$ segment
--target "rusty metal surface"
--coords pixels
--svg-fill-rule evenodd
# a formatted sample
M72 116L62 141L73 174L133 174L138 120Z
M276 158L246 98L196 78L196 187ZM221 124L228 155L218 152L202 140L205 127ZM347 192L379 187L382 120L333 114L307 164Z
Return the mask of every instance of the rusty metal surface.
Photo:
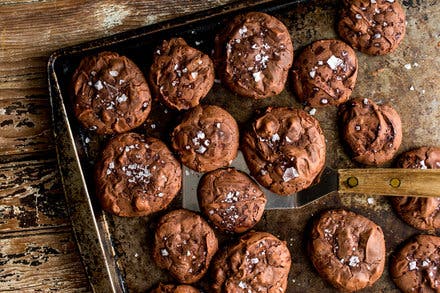
M53 115L59 138L70 127L81 167L76 163L72 154L75 150L68 146L66 141L59 147L61 168L63 175L67 200L71 203L81 201L89 202L96 212L71 207L77 238L90 238L84 242L94 241L93 229L84 231L84 221L96 221L97 233L102 237L101 248L111 280L121 286L115 291L145 292L160 281L173 281L170 276L156 267L151 257L154 228L160 216L168 211L163 211L148 217L130 218L119 218L101 212L93 194L93 183L90 175L101 146L109 138L99 138L82 131L73 117L66 93L67 83L80 58L94 51L115 50L132 58L146 74L148 70L152 49L163 39L182 34L192 45L202 42L198 47L209 54L212 48L212 37L222 24L221 19L226 20L231 18L221 16L219 22L186 23L184 27L171 28L171 32L157 27L158 34L149 35L148 30L132 34L133 38L119 37L84 47L79 47L57 54L57 60L48 70L54 74L53 86L61 90L52 92L52 100L62 99L59 104L54 103L54 112L60 111L56 107L66 106L66 115ZM403 124L403 142L399 152L425 145L440 145L440 83L437 76L440 71L440 2L435 0L421 1L404 1L408 24L406 38L396 52L386 56L372 57L358 52L359 66L358 80L353 95L367 97L377 102L390 102L401 115ZM335 292L332 288L320 278L308 260L306 252L307 228L311 219L324 209L340 207L347 208L370 218L382 227L385 234L388 260L390 255L401 242L419 232L405 224L394 214L386 197L369 198L359 194L344 197L334 193L303 208L295 210L267 210L255 230L267 231L287 241L292 257L292 265L287 292ZM288 26L296 50L316 40L337 37L334 29L340 1L334 0L323 0L288 6L269 11ZM235 96L217 82L203 103L219 105L229 111L243 128L257 111L269 105L302 107L295 99L289 86L277 97L257 101ZM318 109L316 116L320 122L327 140L327 165L333 168L344 168L355 167L344 151L339 140L336 119L336 107ZM169 134L176 122L177 114L156 104L149 119L139 131L162 138L165 142L169 142ZM361 292L399 292L391 281L387 267L383 275L373 287L365 289ZM78 198L84 195L81 178L74 183L65 179L66 175L80 177L78 167L84 172L85 188L90 194L90 199ZM87 257L99 253L92 248L87 249L79 243L86 265L90 268L99 268L99 261L92 265ZM181 198L177 198L168 210L181 206ZM199 285L204 286L210 282L206 277ZM70 161L61 158L70 156ZM218 234L221 240L224 236Z

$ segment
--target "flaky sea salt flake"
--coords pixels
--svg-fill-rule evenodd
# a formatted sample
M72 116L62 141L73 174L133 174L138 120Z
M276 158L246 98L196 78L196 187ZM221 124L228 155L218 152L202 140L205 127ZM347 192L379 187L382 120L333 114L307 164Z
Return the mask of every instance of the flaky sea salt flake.
M336 70L338 66L342 65L343 64L343 60L333 55L327 60L327 63L332 70Z
M295 178L299 177L299 174L297 170L293 167L290 167L286 169L283 174L283 181L286 182L287 182Z
M260 70L259 72L253 73L253 77L256 83L257 82L258 82L262 80L262 76Z

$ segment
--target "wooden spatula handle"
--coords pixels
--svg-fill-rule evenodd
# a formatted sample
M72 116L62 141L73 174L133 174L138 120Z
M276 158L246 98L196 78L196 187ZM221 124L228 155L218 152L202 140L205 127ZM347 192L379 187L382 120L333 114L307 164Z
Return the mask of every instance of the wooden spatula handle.
M389 168L385 169L377 168L369 168L367 169L342 169L338 170L339 176L339 192L344 193L361 193L371 195L390 195L411 196L440 197L440 169L431 169L427 170L415 169L397 169Z

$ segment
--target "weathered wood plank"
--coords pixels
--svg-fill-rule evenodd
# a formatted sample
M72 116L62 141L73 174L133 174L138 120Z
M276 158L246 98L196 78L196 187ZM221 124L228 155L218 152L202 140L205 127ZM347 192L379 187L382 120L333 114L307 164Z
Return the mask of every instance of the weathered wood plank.
M41 235L32 235L24 234L20 237L0 237L0 292L36 292L40 291L47 292L87 292L90 290L86 276L71 232L66 232L52 231L54 232Z
M16 163L0 164L0 231L5 231L24 230L52 226L69 225L69 220L67 215L63 191L60 183L59 174L56 161L52 160L43 160L39 161L31 161Z
M51 126L49 101L47 95L40 95L29 98L18 98L13 96L9 99L0 99L0 154L5 155L9 155L27 153L32 153L40 151L54 150L54 145L52 145L53 137Z

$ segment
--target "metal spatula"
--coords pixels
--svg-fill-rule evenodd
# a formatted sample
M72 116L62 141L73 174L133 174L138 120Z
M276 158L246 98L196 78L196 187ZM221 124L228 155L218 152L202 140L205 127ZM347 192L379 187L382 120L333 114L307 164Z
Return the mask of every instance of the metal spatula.
M440 197L440 169L431 169L427 170L415 169L398 169L390 168L384 169L378 168L356 169L344 169L336 170L326 167L321 176L320 182L302 191L286 196L280 196L262 187L266 195L267 199L266 209L285 209L298 208L308 204L332 192L337 191L340 193L360 193L368 195L414 196L433 197ZM197 199L197 185L202 175L184 167L183 182L183 207L195 211L199 210ZM233 162L231 166L249 174L249 170L240 151L237 157Z

